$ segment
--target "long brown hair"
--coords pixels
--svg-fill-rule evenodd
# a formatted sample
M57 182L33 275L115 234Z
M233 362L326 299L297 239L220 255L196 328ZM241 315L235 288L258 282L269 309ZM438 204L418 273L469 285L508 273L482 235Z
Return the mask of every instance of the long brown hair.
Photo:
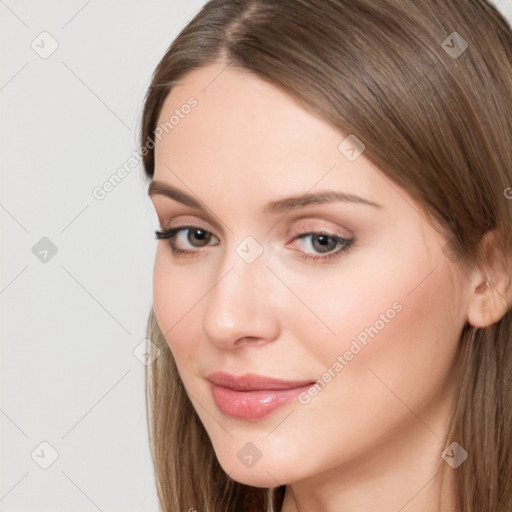
M510 268L512 241L512 179L512 31L496 8L482 0L213 0L207 3L180 33L157 66L145 100L140 144L147 148L143 160L146 178L151 181L154 171L154 134L162 105L170 90L187 72L218 61L245 70L285 91L343 134L354 134L366 145L365 154L391 181L407 191L448 238L447 253L466 268L483 263L481 242L488 231L498 233L493 249ZM146 370L148 425L159 499L163 511L254 512L281 510L285 486L268 489L251 487L231 480L220 467L209 439L180 380L173 358L151 309L147 327L148 351L161 350L160 356ZM463 512L496 512L512 509L512 314L509 308L499 322L481 329L466 324L460 336L461 381L448 439L457 440L470 457L456 470L457 495Z

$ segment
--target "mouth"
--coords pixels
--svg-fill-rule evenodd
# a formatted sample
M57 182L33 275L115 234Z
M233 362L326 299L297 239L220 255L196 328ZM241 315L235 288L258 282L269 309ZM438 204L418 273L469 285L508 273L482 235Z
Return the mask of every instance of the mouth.
M236 376L221 372L216 372L207 376L212 392L214 401L221 412L230 417L250 421L258 420L270 414L278 408L295 399L302 393L308 390L317 381L313 380L283 380L255 374L247 374Z

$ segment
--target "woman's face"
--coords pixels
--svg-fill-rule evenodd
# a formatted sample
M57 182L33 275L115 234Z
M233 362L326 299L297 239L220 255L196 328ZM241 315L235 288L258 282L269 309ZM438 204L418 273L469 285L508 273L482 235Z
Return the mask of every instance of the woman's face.
M353 478L401 458L414 464L411 451L418 456L442 452L441 439L453 397L454 364L460 332L467 318L468 286L444 250L445 238L427 222L413 199L372 165L359 145L298 105L287 94L249 74L218 64L191 72L167 97L159 121L154 181L180 192L171 197L156 189L151 196L162 230L181 228L173 238L158 241L154 270L154 310L160 327L176 361L179 373L196 411L210 437L220 464L233 479L251 485L268 487L341 471ZM215 372L224 372L235 377L251 374L288 381L280 386L249 379L252 392L213 387L208 377Z

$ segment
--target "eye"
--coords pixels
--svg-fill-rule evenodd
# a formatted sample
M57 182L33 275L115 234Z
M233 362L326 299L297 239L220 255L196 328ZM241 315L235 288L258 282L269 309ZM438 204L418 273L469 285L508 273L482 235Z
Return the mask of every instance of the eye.
M304 259L309 260L326 261L341 255L342 252L348 252L355 239L347 239L330 233L320 232L309 232L298 235L293 242L299 241L301 256ZM218 239L210 232L198 226L182 226L161 231L155 231L156 239L169 239L169 244L173 254L185 256L194 256L199 254L201 248L210 245L215 245L219 243Z
M182 226L162 231L155 231L156 239L168 239L172 251L176 254L188 254L198 252L196 249L210 245L215 245L218 241L211 232L197 226Z
M295 240L300 242L301 248L300 248L303 253L301 257L318 261L331 259L341 255L342 252L348 252L354 241L353 239L347 239L333 234L321 232L309 232L297 236Z
M309 240L305 245L319 253L326 253L330 252L334 250L338 247L339 241L338 237L332 236L326 234L320 233L312 233L299 237L303 240Z

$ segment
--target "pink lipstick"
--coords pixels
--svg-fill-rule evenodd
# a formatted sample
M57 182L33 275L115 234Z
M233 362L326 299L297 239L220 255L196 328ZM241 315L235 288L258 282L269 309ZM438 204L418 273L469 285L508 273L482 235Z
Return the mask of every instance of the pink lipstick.
M266 416L281 406L289 402L313 385L315 381L297 380L289 381L253 374L247 374L236 376L221 372L216 372L206 376L210 382L214 400L217 406L222 412L230 417L247 420L257 420Z

